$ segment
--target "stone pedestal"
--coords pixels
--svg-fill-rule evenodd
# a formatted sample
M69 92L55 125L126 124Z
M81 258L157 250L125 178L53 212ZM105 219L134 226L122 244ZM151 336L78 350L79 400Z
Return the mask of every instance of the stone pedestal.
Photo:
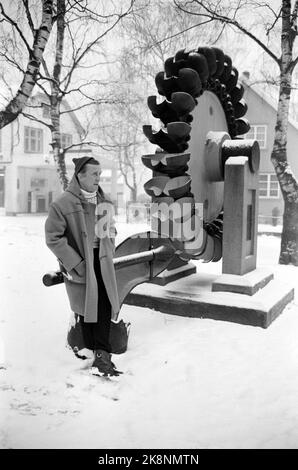
M126 298L124 303L149 308L165 313L188 317L192 317L234 322L241 324L267 328L272 322L294 298L294 288L282 283L282 279L275 279L268 282L268 276L263 277L263 282L267 282L263 288L258 288L260 281L255 283L247 278L242 279L243 289L252 291L258 289L253 295L231 292L226 290L222 291L214 291L212 287L217 285L218 276L202 273L196 274L171 282L164 286L156 285L149 283L138 285ZM229 283L222 283L224 289ZM241 281L237 288L241 290Z
M168 266L166 272L160 274L154 284L140 284L126 297L125 303L152 308L165 313L183 316L214 319L267 328L294 297L294 288L283 284L282 279L275 279L271 272L256 268L257 252L258 177L259 157L259 147L256 141L230 141L220 133L209 133L205 148L205 156L207 160L207 175L210 181L224 181L223 258L221 276L207 275L199 272L177 280L175 268Z
M225 163L224 215L223 236L223 259L222 272L228 274L242 275L255 269L256 267L257 245L257 226L258 204L258 172L252 173L249 166L249 160L247 156L231 157Z

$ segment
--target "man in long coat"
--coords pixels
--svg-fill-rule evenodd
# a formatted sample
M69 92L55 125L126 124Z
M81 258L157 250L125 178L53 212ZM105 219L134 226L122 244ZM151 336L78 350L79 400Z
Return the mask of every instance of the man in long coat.
M65 284L71 308L81 323L81 328L85 345L94 352L94 358L93 367L97 368L98 374L107 376L120 374L111 360L109 338L111 319L116 320L119 312L119 304L113 260L115 232L113 222L113 205L105 196L99 185L101 171L99 162L92 157L73 158L75 166L75 172L67 190L51 204L45 226L46 242L57 258L64 276Z

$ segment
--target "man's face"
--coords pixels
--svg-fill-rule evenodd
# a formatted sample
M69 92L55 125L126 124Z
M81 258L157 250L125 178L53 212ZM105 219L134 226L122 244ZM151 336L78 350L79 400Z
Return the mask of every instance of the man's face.
M82 189L88 192L93 192L97 190L100 179L101 170L101 166L100 165L96 165L90 164L87 163L84 168L85 171L82 173L83 172L78 173L78 178L80 186Z

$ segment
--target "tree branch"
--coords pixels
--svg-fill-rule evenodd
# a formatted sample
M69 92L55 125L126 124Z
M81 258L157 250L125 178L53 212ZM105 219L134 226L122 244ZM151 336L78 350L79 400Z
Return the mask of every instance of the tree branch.
M38 81L37 80L36 84L48 98L50 102L51 95L43 85Z
M294 6L293 11L291 17L291 27L293 31L294 32L295 32L297 36L297 24L298 6L298 0L296 0Z
M81 147L85 145L95 146L96 147L100 147L100 144L97 143L93 141L89 141L89 142L82 141L82 142L74 144L72 144L66 147L64 147L64 151L66 152L72 148L77 147Z
M209 19L207 20L196 24L182 30L178 32L163 39L152 44L148 49L153 48L153 47L163 43L164 42L179 36L185 33L186 32L191 30L199 26L210 23L212 20L213 19Z
M273 29L277 22L280 18L282 11L282 6L279 11L278 15L275 15L276 17L274 21L270 27L271 28L267 28L266 33L266 34L268 37L270 33L272 29Z
M293 71L296 66L298 62L298 55L292 62L291 67Z
M100 35L95 39L89 43L86 47L78 56L74 61L72 65L71 69L64 79L65 83L64 91L67 91L69 85L74 71L82 60L92 49L95 44L96 44L112 30L121 20L123 18L129 14L135 1L136 0L131 0L129 8L127 9L125 13L119 14L118 17L112 25L108 28Z
M229 17L216 12L216 9L212 9L207 6L204 2L196 0L196 4L202 7L206 13L197 13L186 9L181 6L178 2L178 0L173 0L177 8L185 13L192 15L207 17L211 20L220 22L228 24L230 27L234 27L239 30L246 35L260 46L280 67L280 60L266 45L249 30L242 25L235 19Z
M82 109L86 107L93 106L100 104L114 104L118 102L112 99L111 100L107 99L99 99L97 100L93 100L92 102L81 104L83 105L78 106L75 108L69 109L64 111L60 111L60 115L65 114L72 112L75 112Z
M31 120L39 123L47 127L51 130L52 130L52 125L42 120L37 118L37 117L30 114L26 112L23 111L19 114L21 114L25 117Z
M26 47L30 56L31 58L32 50L25 37L17 22L13 20L10 16L7 15L2 4L2 2L0 2L0 12L2 15L11 26L17 31L19 35Z
M8 56L8 52L4 53L0 52L0 56L6 58L4 59L8 62L14 67L19 70L20 73L25 74L25 70L22 69L19 64L15 59Z
M41 63L45 72L46 76L47 79L51 80L50 74L45 60L42 56ZM39 71L39 73L41 77L41 73Z
M53 0L42 0L42 14L41 23L34 37L33 46L32 50L30 48L29 58L26 71L21 84L15 96L6 107L5 109L0 111L0 129L15 119L25 106L31 94L36 82L37 74L39 70L40 64L52 27L53 4ZM2 4L0 4L2 9L3 10Z
M28 2L28 0L22 0L23 4L25 8L26 15L27 17L28 23L33 34L34 35L35 33L35 29L31 14Z

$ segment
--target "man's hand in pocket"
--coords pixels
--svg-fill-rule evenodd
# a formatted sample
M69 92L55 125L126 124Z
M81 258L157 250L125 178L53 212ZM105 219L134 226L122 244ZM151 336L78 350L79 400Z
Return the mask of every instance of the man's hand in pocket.
M84 283L85 282L86 270L86 264L85 260L83 260L69 272L67 276L68 279L73 281L76 282Z

